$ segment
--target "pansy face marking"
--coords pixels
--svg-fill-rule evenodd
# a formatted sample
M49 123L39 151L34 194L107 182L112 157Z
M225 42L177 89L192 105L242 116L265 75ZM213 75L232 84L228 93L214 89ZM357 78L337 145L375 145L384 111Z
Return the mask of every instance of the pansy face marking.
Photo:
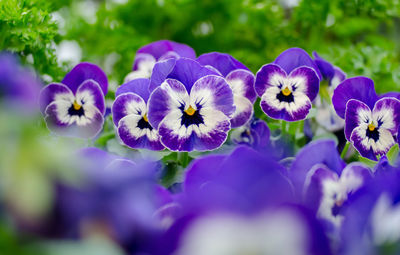
M285 71L275 64L269 64L264 66L263 66L257 74L255 86L257 93L261 98L261 107L266 114L272 118L277 119L283 119L289 121L295 121L304 119L307 115L311 107L311 102L316 96L318 92L319 82L318 76L314 70L308 67L301 67L294 69L288 76Z
M345 130L346 137L360 153L363 157L367 157L376 161L376 155L383 155L394 145L395 141L393 135L397 134L400 118L398 113L400 108L400 101L394 98L384 98L377 101L372 111L367 105L360 101L353 99L349 100L346 107L346 112L345 119L346 123Z

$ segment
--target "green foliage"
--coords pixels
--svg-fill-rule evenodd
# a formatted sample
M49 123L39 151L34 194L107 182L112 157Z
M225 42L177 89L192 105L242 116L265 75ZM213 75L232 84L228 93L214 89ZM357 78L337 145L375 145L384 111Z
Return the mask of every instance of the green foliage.
M36 70L42 74L46 74L56 79L61 77L61 70L57 65L55 54L54 45L59 39L57 24L51 19L50 11L54 11L54 7L45 0L40 0L36 1L30 0L8 0L6 1L0 1L0 49L14 52L20 55L23 62L27 62L32 63Z

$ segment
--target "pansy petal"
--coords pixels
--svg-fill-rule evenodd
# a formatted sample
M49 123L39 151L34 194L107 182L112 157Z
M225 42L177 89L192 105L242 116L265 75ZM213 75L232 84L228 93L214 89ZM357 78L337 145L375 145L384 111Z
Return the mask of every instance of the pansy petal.
M369 139L366 135L366 127L358 127L353 130L350 139L353 144L355 148L360 154L362 156L368 158L372 160L377 160L376 155L383 155L387 153L387 152L395 143L393 136L390 131L383 129L379 129L379 138L376 142L372 139Z
M302 49L298 48L290 48L281 53L275 60L274 63L275 64L279 66L288 73L301 66L306 66L311 68L315 70L319 79L322 80L322 76L320 72L318 67L312 59L307 52Z
M218 110L222 112L227 116L231 116L235 112L235 108L233 98L233 94L232 90L224 78L214 75L208 75L201 78L195 82L190 93L190 105L195 106L199 105L203 108L210 108Z
M180 55L174 51L168 51L159 58L158 61L161 61L169 59L176 59L180 58Z
M312 69L308 67L300 67L295 69L290 73L288 78L296 89L296 90L300 90L304 93L309 97L310 101L313 101L317 95L319 90L319 80L315 71Z
M227 81L233 91L234 95L240 95L245 97L251 101L253 103L254 103L257 97L254 87L255 78L254 74L249 71L243 70L234 70L227 75L226 78Z
M43 88L40 93L39 99L40 109L43 114L45 114L45 110L47 106L51 103L56 100L59 100L65 97L68 97L68 101L73 100L74 96L72 92L66 85L58 83L52 83Z
M150 95L149 87L150 83L150 80L146 78L137 78L139 79L132 80L128 82L123 84L119 87L117 89L115 93L116 98L117 97L122 94L125 93L130 92L134 93L138 95L139 95L146 103Z
M145 102L139 95L129 92L130 93L125 93L118 96L115 100L113 104L112 109L113 121L116 126L118 126L119 121L124 117L128 115L134 115L142 117L144 113L148 112L147 111L147 107Z
M86 80L79 86L77 91L76 94L76 98L78 102L78 103L82 103L86 104L93 105L98 108L100 112L104 115L105 111L105 102L104 95L99 85L96 81L92 80Z
M393 97L399 100L400 100L400 92L395 92L391 91L393 92L388 92L381 95L379 95L379 98L389 97Z
M168 75L167 78L176 79L183 83L189 93L190 92L195 82L201 78L208 75L220 75L210 69L199 64L197 61L185 58L181 58L177 60L173 69Z
M294 102L288 103L284 102L280 102L277 98L277 94L280 92L279 88L275 87L270 87L264 94L261 98L260 104L263 111L270 117L274 119L282 119L288 121L296 121L305 119L309 112L312 106L311 102L308 97L304 94L300 94L294 97Z
M84 138L92 138L96 136L102 129L104 121L103 115L100 112L95 106L90 106L91 118L86 121L84 125L78 125L77 122L72 123L72 124L64 122L60 117L59 108L61 107L65 107L65 105L60 105L60 103L54 102L47 106L46 111L46 115L45 119L48 129L55 133L59 135L66 136L70 136Z
M372 117L370 108L364 103L360 101L353 99L352 99L348 101L346 109L345 120L345 135L347 140L350 141L350 139L352 131L362 123L370 124L368 123L370 122Z
M161 121L169 114L172 109L178 109L183 105L189 102L189 96L183 84L177 80L171 79L167 79L162 85L153 91L149 99L148 106L149 107L148 114L148 118L150 123L153 127L157 129Z
M300 150L290 168L290 176L296 188L302 188L306 177L307 172L316 164L324 164L330 169L338 174L340 174L345 165L337 151L335 142L332 140L325 139L321 139L310 143L302 149Z
M164 149L164 146L160 143L158 134L155 129L151 130L147 129L142 129L138 127L138 122L144 117L137 115L132 114L127 116L126 116L119 121L118 134L122 141L128 146L132 148L139 149L139 148L143 149L160 150Z
M167 40L161 40L159 41L153 42L144 46L139 49L138 49L137 53L146 53L151 55L155 57L157 60L163 55L167 52L172 51L172 52L176 52L179 56L193 59L197 57L194 50L189 46L188 45L175 42Z
M71 89L74 94L80 85L86 80L92 79L96 81L99 85L105 96L108 90L108 81L106 75L101 68L94 64L84 62L77 65L68 73L66 75L62 81L62 83L66 85Z
M366 77L355 77L351 78L345 80L337 86L335 90L332 98L332 102L334 106L336 112L341 118L345 118L345 114L346 106L347 102L351 99L356 99L368 105L371 110L378 99L378 97L375 91L374 84L372 80Z
M358 162L353 162L349 164L343 169L343 170L340 178L343 185L345 185L349 192L357 189L364 184L372 179L373 175L370 169L366 166Z
M176 61L175 59L167 59L169 60L160 61L155 64L151 76L150 81L150 85L149 89L151 93L154 90L164 82L167 78L167 77L173 69L175 65Z
M159 133L161 137L161 141L168 149L175 151L190 151L195 150L202 151L215 149L221 146L227 138L227 132L230 128L230 122L228 117L222 112L210 108L208 109L200 109L204 123L197 125L191 125L187 127L181 123L181 118L182 114L180 110L171 111L162 121L159 126Z
M145 72L148 72L148 69L152 69L152 68L155 64L157 62L156 58L152 55L147 53L137 53L135 56L135 58L132 70L134 71L141 70Z
M215 68L225 77L232 71L237 69L241 69L248 70L248 68L230 55L225 53L213 52L209 53L207 53L203 54L197 58L197 61L202 65L209 65L214 67Z
M315 64L317 65L320 72L324 80L331 80L333 77L335 73L334 66L329 62L322 58L314 51L313 54Z
M347 75L341 69L337 67L334 67L334 75L330 81L330 85L333 89L337 89L336 88L342 81L346 79Z
M277 65L273 64L269 64L262 66L256 75L255 85L255 89L259 97L260 96L261 97L269 87L277 86L282 83L282 79L286 78L287 77L287 73L281 68Z
M324 194L324 183L329 182L337 182L339 178L337 173L331 170L325 165L320 163L313 166L307 173L304 184L303 191L303 198L306 204L311 208L317 210L320 204Z
M241 126L245 124L249 121L253 114L253 103L245 97L239 96L234 96L234 104L236 107L236 109L231 120L231 124L232 128L235 128Z
M390 132L395 135L400 125L400 100L393 98L383 98L378 100L375 105L373 111L372 116L375 121L376 119L379 128L383 128L390 131Z

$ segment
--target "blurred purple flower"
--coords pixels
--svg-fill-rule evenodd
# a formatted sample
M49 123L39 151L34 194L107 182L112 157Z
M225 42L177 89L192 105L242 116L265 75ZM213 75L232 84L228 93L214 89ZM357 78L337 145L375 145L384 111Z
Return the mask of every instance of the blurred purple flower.
M190 47L186 45L167 40L162 40L153 42L140 48L136 53L136 54L133 66L133 71L126 76L124 82L125 83L134 79L139 78L150 78L152 73L153 68L156 62L165 60L170 59L177 59L181 57L195 59L196 57L195 51Z
M193 60L185 58L181 58L177 60L172 59L162 62L160 62L155 65L150 85L150 91L154 90L151 95L148 104L149 108L148 113L148 119L153 128L157 128L163 145L169 149L175 151L190 151L195 150L202 151L215 149L221 146L227 138L227 132L231 129L230 118L236 109L233 103L233 94L231 89L224 78L218 75L214 71L202 66L197 62Z
M333 224L335 227L339 228L344 218L341 211L342 206L347 202L348 196L370 181L371 181L373 176L371 170L362 164L354 162L346 166L340 174L331 170L324 164L315 164L308 173L306 179L304 186L304 195L305 203L316 211L318 217L326 220Z
M22 113L31 113L37 109L37 102L39 93L42 86L40 81L33 72L28 69L21 66L16 56L6 52L0 52L0 100L3 101L2 106L9 110L16 109Z
M150 80L145 78L138 78L124 84L117 89L116 94L116 98L112 107L113 120L115 125L118 129L118 134L124 144L132 148L143 148L153 150L161 150L165 147L161 143L157 130L152 127L148 121L147 114L148 105L147 104L150 93L149 88Z
M256 75L255 88L257 93L261 98L261 109L270 117L276 119L282 119L288 121L296 121L305 119L309 112L312 106L311 102L314 100L318 93L319 87L319 82L322 77L317 66L308 54L304 50L297 48L291 48L280 54L272 64L263 65Z
M321 139L309 143L299 151L291 165L289 171L289 176L292 181L298 196L301 196L307 176L309 172L313 167L323 165L339 176L346 164L341 158L336 148L336 143L332 140L325 139Z
M313 52L314 60L320 71L322 75L323 79L321 83L319 96L315 99L315 103L317 110L316 120L318 123L320 125L330 132L334 132L343 129L344 125L344 120L339 117L336 113L334 108L332 104L332 98L334 89L346 78L346 74L339 68L333 65L329 62L322 58L315 52ZM328 86L327 87L323 81L326 81Z
M158 254L213 254L217 255L237 253L274 254L330 254L327 240L320 225L315 219L311 212L301 207L286 204L294 201L293 190L289 180L284 176L285 168L270 157L268 153L259 153L245 146L239 146L229 155L210 155L194 160L187 171L184 181L184 191L177 201L181 206L180 213L174 214L177 220L165 234L162 242L158 245L160 250Z
M79 183L73 185L66 183L58 183L55 196L56 204L54 215L56 222L53 227L57 229L59 237L80 238L86 235L97 234L102 234L114 240L128 251L143 251L150 241L159 235L162 229L160 220L156 216L157 209L173 200L168 191L157 184L155 173L159 167L156 162L134 162L108 153L96 148L86 148L80 151L81 179Z
M249 121L253 114L253 105L257 97L254 88L254 82L255 78L253 73L251 73L247 67L228 54L213 52L201 55L196 59L199 63L207 67L210 66L212 70L216 70L223 75L233 92L234 98L234 104L236 108L235 112L231 120L232 129L243 125Z
M328 81L330 87L331 86L334 90L339 84L339 83L346 79L346 75L339 67L335 66L334 66L329 62L322 58L314 51L313 53L314 61L318 68L322 76L322 80L324 80Z
M107 75L96 65L89 63L80 63L71 70L64 78L61 83L52 83L43 88L40 95L40 108L44 116L48 128L55 133L60 135L81 137L82 138L94 138L101 130L104 122L105 104L104 96L107 92L108 86Z
M377 176L374 180L349 197L349 202L344 211L344 219L341 231L341 240L339 255L349 255L364 254L368 255L383 254L399 254L400 250L400 202L400 188L399 184L400 180L399 169L386 175Z
M232 131L231 135L231 139L234 143L239 144L247 145L259 151L263 151L268 149L270 144L270 130L265 121L258 119L253 118L250 122L247 123L243 126L236 129Z

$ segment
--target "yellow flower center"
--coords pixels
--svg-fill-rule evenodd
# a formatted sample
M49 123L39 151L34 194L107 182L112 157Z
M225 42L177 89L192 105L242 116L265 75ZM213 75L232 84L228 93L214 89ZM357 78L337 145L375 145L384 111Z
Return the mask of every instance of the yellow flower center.
M191 116L197 111L193 108L192 108L191 104L188 109L184 110L186 111L184 112L190 116Z
M375 126L373 123L370 123L368 126L369 131L374 131L376 127Z
M81 109L82 106L79 104L78 104L76 100L74 100L73 105L74 109L77 110Z
M144 116L143 114L143 118L147 123L148 121L147 114L145 114Z
M285 96L289 96L291 94L291 90L287 87L286 87L282 90L282 94Z

